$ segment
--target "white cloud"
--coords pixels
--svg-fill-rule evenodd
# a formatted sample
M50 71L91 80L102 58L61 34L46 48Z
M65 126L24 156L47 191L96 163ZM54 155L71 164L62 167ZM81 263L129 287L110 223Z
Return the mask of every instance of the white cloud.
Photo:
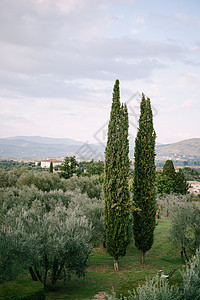
M189 86L191 88L199 88L200 84L200 74L196 73L189 72L186 72L182 73L179 81L180 87L184 87Z

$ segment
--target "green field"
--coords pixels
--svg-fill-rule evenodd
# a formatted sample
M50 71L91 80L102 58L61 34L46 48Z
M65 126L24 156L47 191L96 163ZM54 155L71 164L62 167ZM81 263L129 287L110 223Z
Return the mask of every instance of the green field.
M62 299L92 299L94 295L100 292L105 292L109 293L113 289L119 293L126 295L130 289L131 290L139 285L144 283L146 278L152 278L159 270L163 270L164 274L168 274L173 268L178 266L178 268L170 279L172 284L180 284L181 277L178 269L182 269L181 260L179 251L172 246L169 240L170 219L162 219L157 221L157 225L155 231L155 239L153 247L147 254L145 266L140 264L140 253L136 248L132 242L129 246L126 256L120 259L119 264L120 270L117 272L113 270L113 258L109 256L103 248L96 248L89 258L86 275L84 279L73 278L65 287L62 282L58 283L55 291L48 291L46 294L46 300L55 299L53 300Z

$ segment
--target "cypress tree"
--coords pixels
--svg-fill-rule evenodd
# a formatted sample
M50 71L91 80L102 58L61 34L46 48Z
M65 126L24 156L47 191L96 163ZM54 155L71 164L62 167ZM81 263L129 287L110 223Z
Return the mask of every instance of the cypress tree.
M185 176L182 170L180 168L179 170L175 175L175 183L174 192L177 194L184 195L188 194L188 191L189 185L186 180L185 177Z
M155 226L156 205L155 194L155 141L156 135L153 126L153 118L150 99L148 97L146 100L143 93L140 108L139 128L135 142L135 172L133 185L134 191L134 200L137 208L140 208L134 212L134 221L133 228L135 240L135 244L138 249L141 250L141 262L144 263L145 253L152 247L153 241L153 237Z
M114 269L118 271L118 259L126 254L126 250L129 240L128 234L129 216L129 200L130 198L128 184L128 178L130 170L130 166L128 154L129 153L128 130L128 113L126 105L121 105L120 103L119 80L116 80L113 92L113 100L111 110L110 119L108 127L108 138L105 153L105 174L104 187L105 209L105 221L106 243L107 250L110 255L114 257Z
M164 165L163 168L163 175L165 175L172 179L173 180L175 180L175 170L174 165L172 161L173 160L167 160Z
M50 163L49 172L52 173L53 173L53 165L52 160Z

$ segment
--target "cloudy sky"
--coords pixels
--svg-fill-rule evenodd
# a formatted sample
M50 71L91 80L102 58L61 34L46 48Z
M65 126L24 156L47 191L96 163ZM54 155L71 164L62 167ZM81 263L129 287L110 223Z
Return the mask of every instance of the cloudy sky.
M200 136L200 4L200 0L132 0L0 0L0 137L6 137L20 135L34 135L71 138L86 142L95 142L99 139L105 139L106 123L109 118L113 86L116 79L120 79L121 97L122 102L129 101L130 122L130 134L133 138L136 132L139 99L142 92L151 99L154 112L154 122L158 142L167 143Z

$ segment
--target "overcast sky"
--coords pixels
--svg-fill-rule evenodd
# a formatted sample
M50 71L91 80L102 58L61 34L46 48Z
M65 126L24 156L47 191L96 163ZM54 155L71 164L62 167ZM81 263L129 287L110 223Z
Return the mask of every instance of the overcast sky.
M20 135L37 135L41 136L71 138L86 142L95 142L99 139L105 139L106 123L109 118L113 86L116 79L120 79L121 102L129 101L130 124L130 134L132 139L136 134L138 107L142 92L151 99L154 112L154 123L158 142L167 143L200 136L200 0L132 0L0 0L0 137L6 137Z

